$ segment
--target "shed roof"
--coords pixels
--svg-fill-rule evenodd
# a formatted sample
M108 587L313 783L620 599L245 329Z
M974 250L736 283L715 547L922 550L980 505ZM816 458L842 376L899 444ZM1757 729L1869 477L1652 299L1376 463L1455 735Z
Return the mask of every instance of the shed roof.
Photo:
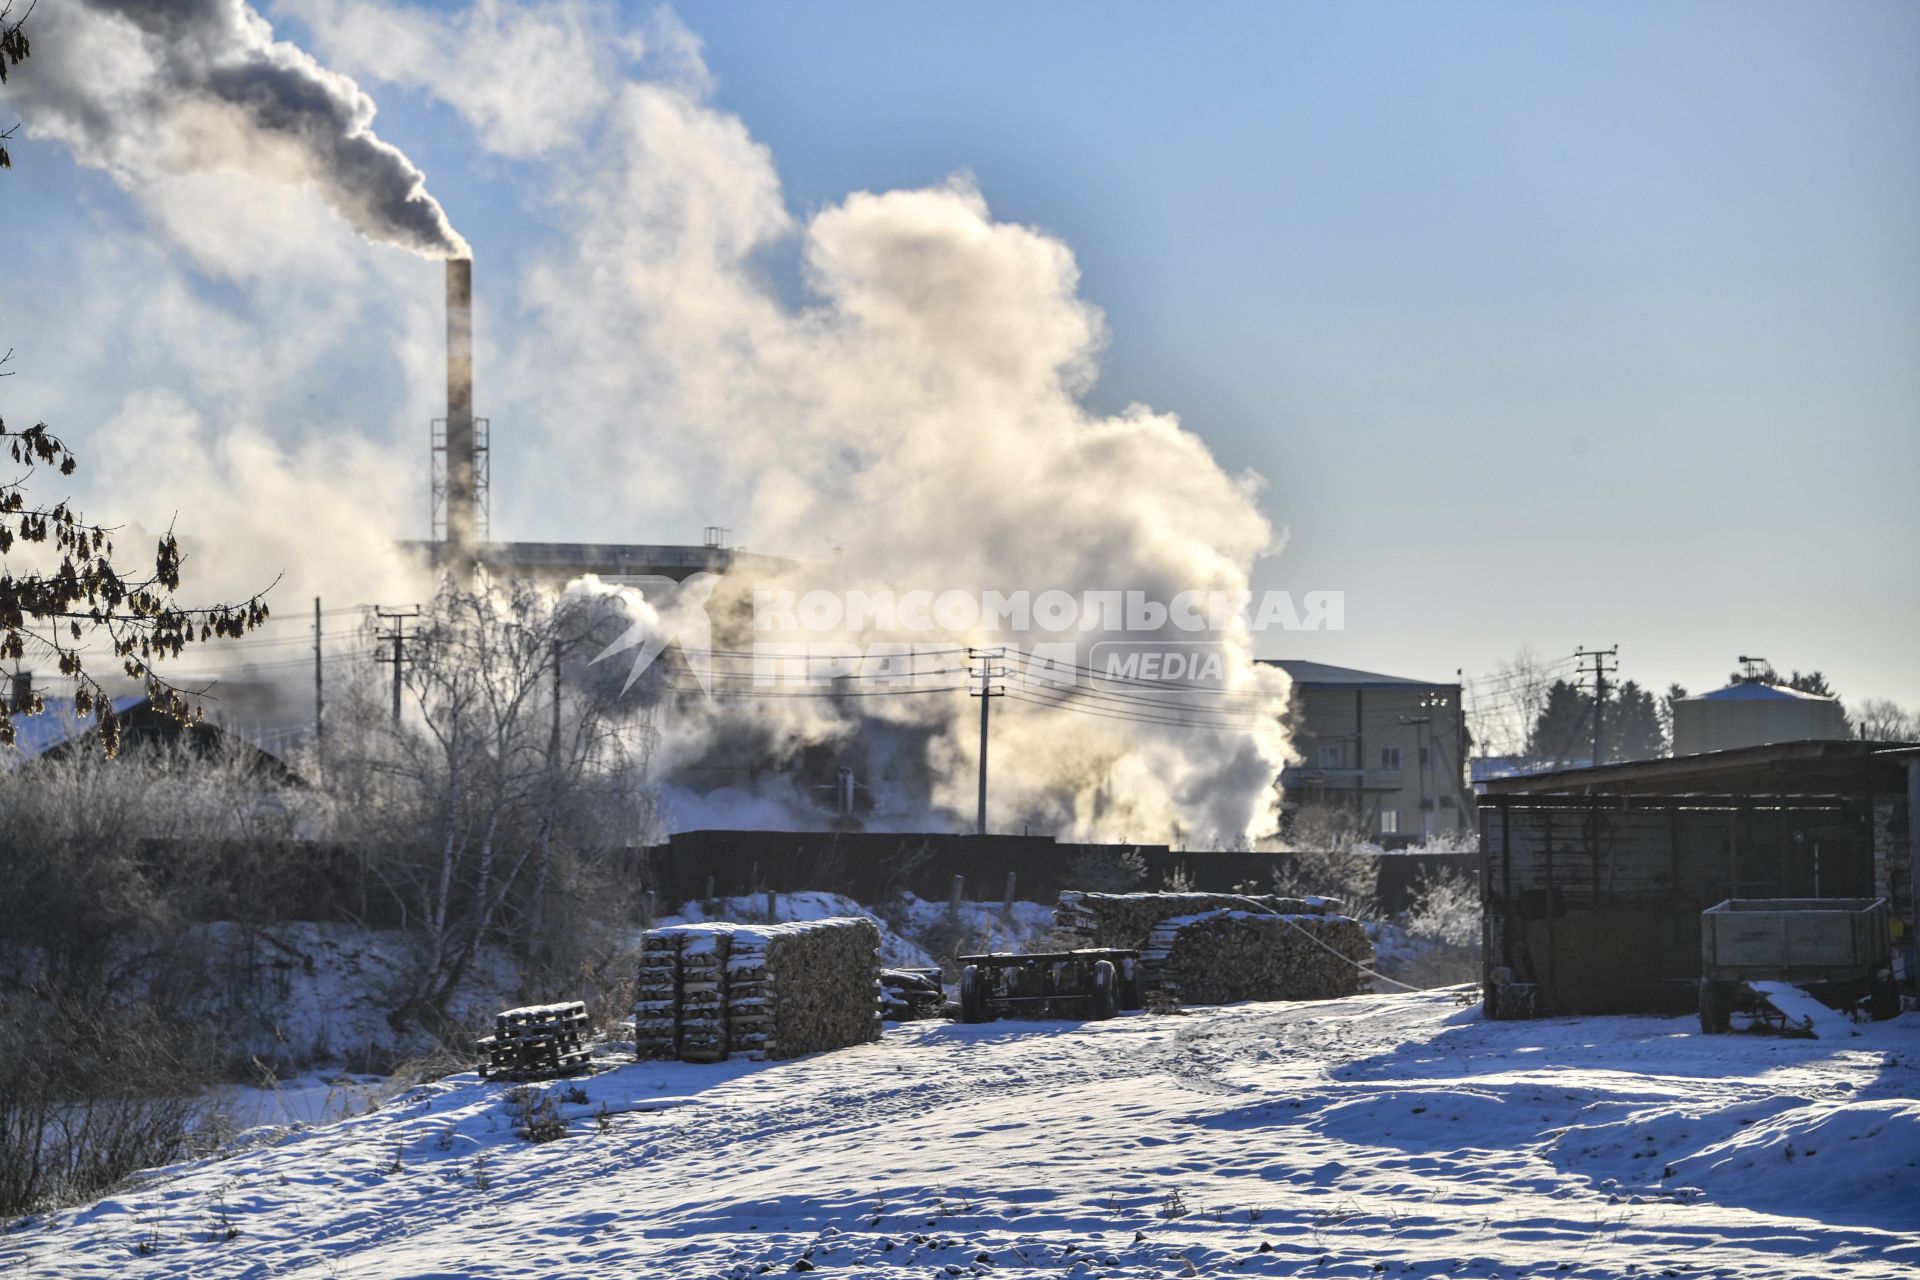
M1915 755L1915 745L1844 740L1813 740L1761 745L1698 754L1488 779L1483 784L1489 797L1544 795L1703 795L1776 796L1897 794L1906 790L1907 760Z

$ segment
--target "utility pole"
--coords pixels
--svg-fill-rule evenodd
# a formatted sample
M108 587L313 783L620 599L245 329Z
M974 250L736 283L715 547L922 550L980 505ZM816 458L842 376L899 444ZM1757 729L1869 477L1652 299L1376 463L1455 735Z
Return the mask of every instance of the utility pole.
M978 689L969 691L971 695L980 699L980 731L978 809L975 835L984 836L987 832L987 794L988 772L989 716L991 699L1005 694L1004 686L995 687L991 681L1006 677L1007 668L993 666L994 660L1004 656L1004 648L984 649L968 648L968 661L979 663L978 678L980 682Z
M1437 828L1437 806L1430 809L1433 799L1429 794L1427 752L1432 736L1432 716L1430 708L1436 705L1437 695L1429 693L1422 696L1419 702L1420 713L1415 715L1400 715L1397 720L1412 729L1415 745L1414 767L1418 769L1420 777L1420 835L1423 840L1434 833L1429 828L1429 821Z
M1618 671L1617 658L1618 646L1616 644L1605 650L1587 650L1577 645L1575 656L1580 665L1582 675L1591 675L1594 682L1594 701L1593 764L1597 766L1602 763L1604 707L1604 701L1608 687L1606 677ZM1592 671L1587 671L1585 664L1589 658L1593 663Z
M314 600L314 639L313 643L314 665L315 739L316 749L324 742L322 644L321 597L316 596Z
M392 664L394 668L392 690L392 717L395 724L399 722L401 711L402 669L405 658L404 647L406 639L405 621L419 617L421 610L416 606L406 610L390 610L377 606L374 611L377 618L393 623L392 630L383 639L392 641L392 655L376 655L376 661Z

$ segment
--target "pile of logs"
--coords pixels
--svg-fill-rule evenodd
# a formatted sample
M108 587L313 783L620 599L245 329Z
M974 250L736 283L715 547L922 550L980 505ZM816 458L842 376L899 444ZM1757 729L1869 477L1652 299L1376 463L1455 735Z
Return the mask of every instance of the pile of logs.
M671 926L646 932L642 940L635 1008L636 1055L711 1063L735 1055L763 1058L785 1058L877 1040L881 1031L877 956L881 935L871 919L835 918L786 924L709 923Z
M883 969L880 975L883 1018L888 1021L907 1021L934 1018L942 1015L946 1004L940 969Z
M480 1039L477 1046L488 1056L481 1073L490 1078L519 1081L541 1080L565 1075L584 1068L589 1060L585 1042L588 1032L588 1018L584 1002L575 1001L505 1010L497 1016L495 1034Z
M711 930L687 935L680 950L680 969L678 1021L678 1057L685 1062L717 1062L727 1059L731 1038L731 989L728 966L733 936L732 930Z
M1162 920L1153 928L1141 953L1150 996L1158 1002L1194 1005L1257 1001L1327 999L1370 992L1373 949L1361 925L1348 917L1315 913L1280 913L1220 909Z
M1256 913L1296 915L1335 915L1342 905L1334 899L1185 892L1131 893L1124 894L1066 891L1060 894L1055 912L1055 929L1071 938L1071 948L1144 949L1150 932L1164 920L1222 909L1242 910Z
M680 951L685 935L668 929L649 930L643 935L637 971L634 1013L634 1034L637 1056L643 1059L673 1058L678 1055L678 1016L680 1001Z

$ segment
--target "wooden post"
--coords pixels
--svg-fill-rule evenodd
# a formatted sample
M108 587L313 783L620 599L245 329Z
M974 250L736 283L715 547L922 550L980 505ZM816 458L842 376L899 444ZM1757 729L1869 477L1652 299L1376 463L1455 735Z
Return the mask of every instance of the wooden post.
M958 917L966 877L962 874L957 874L953 877L948 906L948 914L950 920Z
M774 890L768 889L765 894L766 917L769 924L776 921L776 894Z
M715 892L716 888L715 878L711 873L706 877L703 901L712 901L716 896Z
M1015 872L1009 871L1007 875L1003 903L1003 914L1010 917L1015 896L1017 876Z
M657 901L655 891L647 890L641 894L641 918L643 928L651 928L656 917Z

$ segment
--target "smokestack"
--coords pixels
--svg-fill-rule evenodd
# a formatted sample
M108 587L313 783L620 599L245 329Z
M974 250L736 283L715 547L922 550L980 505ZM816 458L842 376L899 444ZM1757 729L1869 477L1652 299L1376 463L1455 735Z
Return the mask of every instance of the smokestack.
M473 407L471 258L451 258L446 261L447 403L445 450L445 540L443 564L461 586L469 584L477 562L476 444Z

